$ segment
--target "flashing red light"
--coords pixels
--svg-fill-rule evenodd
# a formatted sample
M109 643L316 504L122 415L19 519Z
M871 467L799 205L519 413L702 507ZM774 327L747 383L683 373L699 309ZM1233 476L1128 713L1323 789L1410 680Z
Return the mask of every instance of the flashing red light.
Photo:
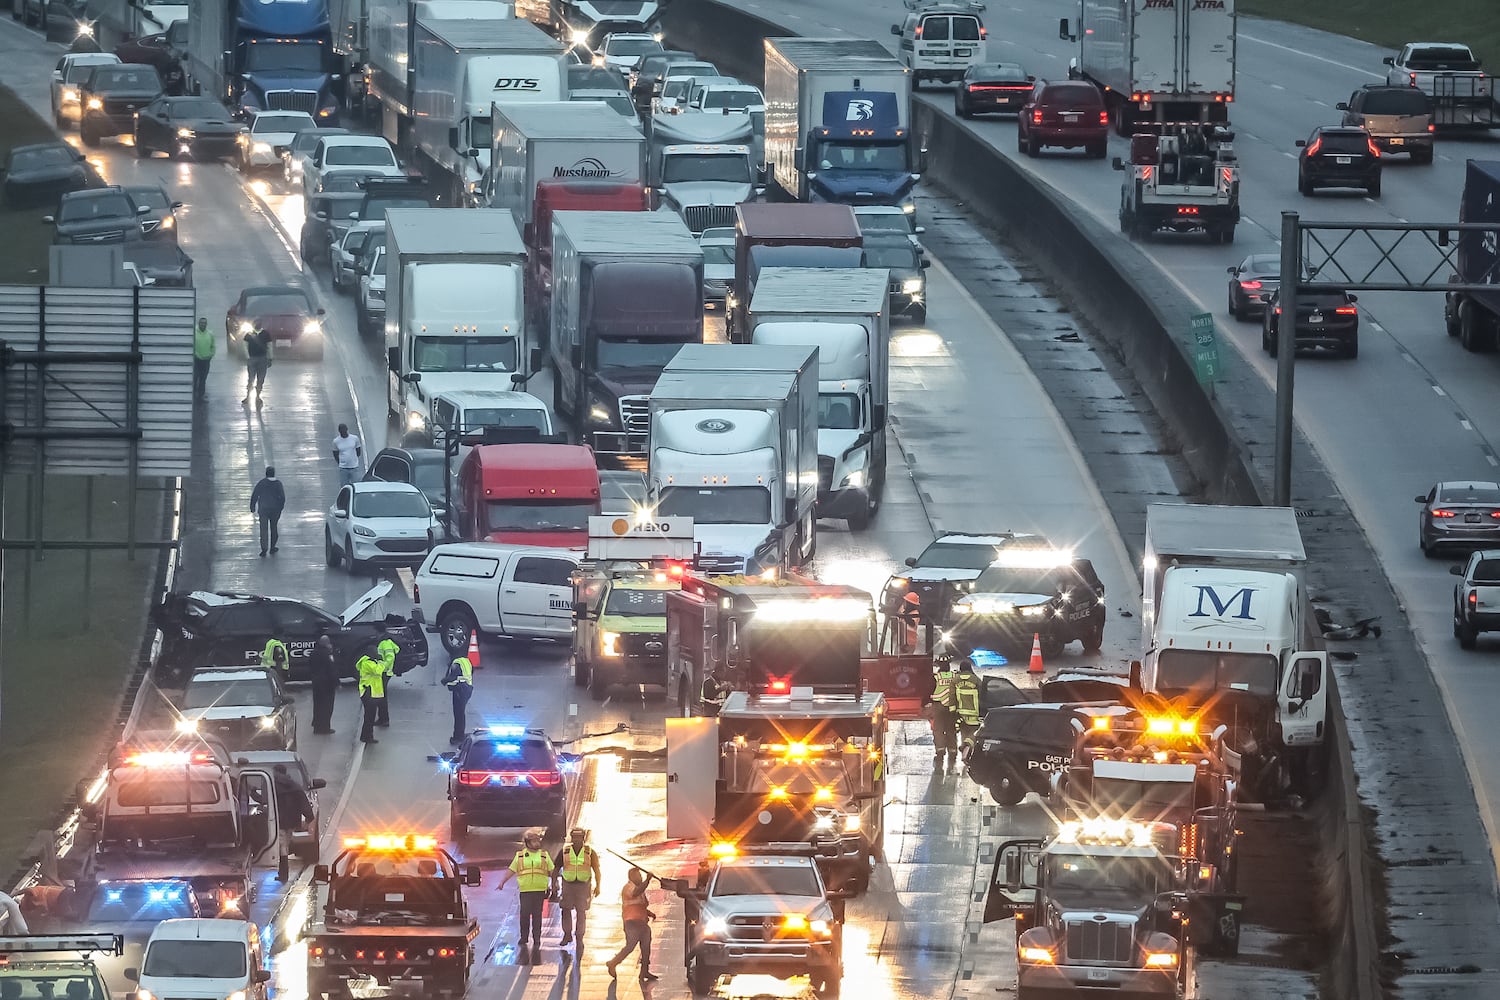
M788 680L782 679L771 679L766 686L766 690L768 694L787 694L790 690L790 684Z
M314 957L323 957L325 950L323 946L316 946L312 948L312 953Z
M380 950L376 952L376 960L381 961L385 960L386 956L386 952L384 950Z
M669 576L676 579L681 579L685 574L686 569L684 565L680 563L668 563L666 568Z
M558 772L542 771L497 771L459 770L458 777L460 784L471 786L481 786L491 784L518 785L524 782L535 787L551 787L560 783L561 777Z
M452 957L455 953L454 949L444 948L439 948L436 955L440 958L447 958Z
M1245 290L1257 290L1262 288L1262 282L1256 280L1240 281L1241 288Z
M1180 216L1194 216L1199 214L1199 210L1197 206L1178 206L1175 213Z
M355 956L356 960L364 960L366 956L366 952L364 950L360 949L355 951Z
M915 29L914 33L916 38L921 38L923 34L923 25L918 25Z
M1341 306L1336 308L1335 313L1339 315L1357 315L1358 311L1356 306Z
M1492 511L1490 515L1493 518L1500 519L1500 511Z
M1430 516L1434 518L1447 519L1457 516L1455 511L1443 509L1435 509L1430 512Z
M1436 128L1435 124L1429 123L1427 129L1429 133L1435 133Z
M1041 124L1043 120L1043 113L1039 108L1032 111L1032 120L1034 124Z
M1417 86L1417 75L1414 71L1409 74L1409 84L1413 87Z

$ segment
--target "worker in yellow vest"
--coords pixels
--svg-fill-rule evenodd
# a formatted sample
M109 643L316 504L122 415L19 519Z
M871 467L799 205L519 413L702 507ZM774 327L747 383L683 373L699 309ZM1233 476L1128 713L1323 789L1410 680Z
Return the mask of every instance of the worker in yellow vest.
M959 754L970 744L978 730L981 721L980 700L980 684L974 672L972 662L966 657L959 661L957 674L953 680L953 695L959 733Z
M587 913L592 899L599 897L601 877L599 859L596 851L586 843L586 831L576 826L570 831L569 840L554 858L554 892L559 902L563 935L560 943L564 948L576 939L575 958L581 957Z
M540 941L543 907L554 872L553 860L542 847L542 834L535 830L525 832L522 850L517 851L509 868L503 871L496 887L497 891L504 888L512 878L516 881L520 896L518 962L535 964L541 962ZM526 945L528 934L532 940L529 954Z
M934 771L940 773L947 767L958 768L957 720L952 659L944 655L936 664L935 684L928 708L934 740Z
M385 698L385 668L382 661L367 654L360 657L356 664L359 693L363 710L361 736L361 743L374 744L378 743L374 736L374 729L378 706Z

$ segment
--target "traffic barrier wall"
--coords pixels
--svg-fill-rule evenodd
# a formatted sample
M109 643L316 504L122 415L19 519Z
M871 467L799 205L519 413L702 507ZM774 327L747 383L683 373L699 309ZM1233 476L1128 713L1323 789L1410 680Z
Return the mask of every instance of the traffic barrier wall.
M1237 431L1235 416L1196 378L1188 321L1199 309L1135 248L1116 238L1112 228L1079 213L1063 198L993 149L949 112L916 101L913 125L928 150L926 180L950 192L970 211L1022 245L1085 315L1096 318L1095 330L1130 369L1175 440L1208 502L1261 505L1270 499L1250 448ZM1381 995L1371 834L1364 820L1342 704L1331 674L1325 789L1309 811L1318 833L1322 877L1317 890L1322 925L1328 934L1329 951L1323 991L1326 997L1368 1000ZM752 82L763 79L763 38L796 34L772 21L707 0L678 0L661 19L671 46L692 50L727 71ZM1254 379L1249 372L1232 373L1236 380Z

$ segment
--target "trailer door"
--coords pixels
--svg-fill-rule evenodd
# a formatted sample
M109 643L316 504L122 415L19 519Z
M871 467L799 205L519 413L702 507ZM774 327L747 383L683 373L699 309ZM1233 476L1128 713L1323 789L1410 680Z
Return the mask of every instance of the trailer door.
M1236 31L1235 0L1183 0L1184 27L1182 43L1185 55L1183 63L1184 72L1180 84L1181 91L1193 94L1233 96L1235 79Z

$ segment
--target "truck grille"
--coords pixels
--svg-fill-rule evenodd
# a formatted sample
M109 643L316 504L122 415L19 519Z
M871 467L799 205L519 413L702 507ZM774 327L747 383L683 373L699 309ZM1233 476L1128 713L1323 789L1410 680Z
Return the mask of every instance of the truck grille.
M665 658L665 638L662 634L650 633L628 633L622 636L623 651L626 657L654 660Z
M727 291L729 283L727 279L713 278L708 278L703 281L705 293L710 293L718 297L722 297Z
M318 96L317 92L285 90L283 91L266 91L265 96L267 110L276 110L299 111L313 115L317 112Z
M727 206L685 206L682 211L682 216L689 229L694 233L701 233L705 228L734 226L736 221L735 216L735 205Z
M648 396L623 396L619 402L622 429L632 437L639 435L644 438L649 432L650 425Z
M84 243L115 242L125 241L125 229L101 231L79 235L73 238L75 242Z
M746 916L736 916L728 919L728 935L732 941L805 945L809 939L806 933L784 932L780 929L781 917Z
M744 572L744 558L735 556L700 556L697 560L697 568L703 572L712 575L736 575Z
M830 492L832 488L832 479L834 467L834 459L830 456L818 456L818 490L822 493Z
M124 117L132 114L149 102L150 98L138 98L114 100L105 98L104 103L104 113L111 117Z
M1121 964L1130 963L1134 958L1134 926L1132 922L1092 920L1066 921L1066 954L1069 961L1097 962Z

